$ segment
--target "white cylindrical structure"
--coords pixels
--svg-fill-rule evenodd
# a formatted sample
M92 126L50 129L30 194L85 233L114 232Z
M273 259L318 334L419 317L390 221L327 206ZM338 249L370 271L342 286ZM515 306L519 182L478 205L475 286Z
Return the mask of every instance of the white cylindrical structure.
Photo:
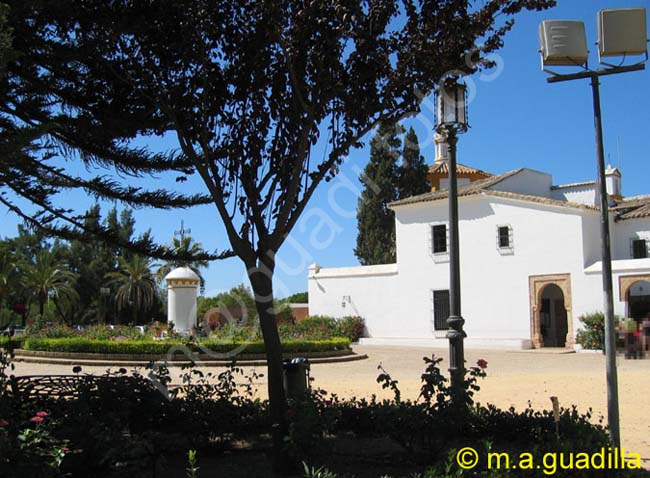
M197 322L197 289L201 280L198 275L188 267L182 267L172 270L165 278L167 283L168 295L168 322L173 322L175 332L190 334Z

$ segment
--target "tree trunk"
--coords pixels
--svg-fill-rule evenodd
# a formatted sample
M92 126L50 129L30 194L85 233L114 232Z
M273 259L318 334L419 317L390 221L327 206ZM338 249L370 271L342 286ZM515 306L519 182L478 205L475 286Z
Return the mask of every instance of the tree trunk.
M273 449L273 465L275 473L282 473L290 466L286 452L284 440L288 433L287 412L287 401L283 383L283 371L281 343L279 335L273 303L272 265L263 271L258 268L250 269L248 273L256 300L256 308L259 315L261 329L265 346L267 362L268 392L272 427Z

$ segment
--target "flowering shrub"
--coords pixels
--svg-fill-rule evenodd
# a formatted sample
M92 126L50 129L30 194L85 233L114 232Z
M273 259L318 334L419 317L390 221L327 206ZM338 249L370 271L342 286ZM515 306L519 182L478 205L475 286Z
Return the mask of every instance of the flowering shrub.
M37 411L32 417L26 420L22 418L11 420L0 419L0 476L6 477L41 476L53 477L62 476L60 469L61 464L68 450L64 441L55 438L52 432L57 426L56 422L50 419L50 413L43 411Z
M365 333L365 322L363 318L356 316L347 316L337 320L336 324L337 330L336 335L349 338L351 342L357 342Z
M351 316L338 319L325 316L311 316L298 323L292 324L287 321L279 322L279 333L282 340L293 339L322 340L337 337L347 338L351 342L357 342L365 333L365 322L362 317ZM227 324L211 332L210 337L214 339L235 341L244 340L253 340L261 337L261 333L258 325L250 326L244 326L233 324Z
M604 332L604 314L601 312L595 312L582 315L578 318L583 325L576 333L576 342L585 349L603 350ZM620 322L620 317L615 315L614 318L615 326Z
M309 316L298 324L280 326L279 330L282 338L326 339L334 337L346 337L352 342L356 342L363 336L365 329L365 323L362 318L350 316L338 319L325 316Z
M35 324L28 326L25 332L25 337L44 338L70 338L79 336L79 334L76 330L69 326L64 324L55 323L42 326Z

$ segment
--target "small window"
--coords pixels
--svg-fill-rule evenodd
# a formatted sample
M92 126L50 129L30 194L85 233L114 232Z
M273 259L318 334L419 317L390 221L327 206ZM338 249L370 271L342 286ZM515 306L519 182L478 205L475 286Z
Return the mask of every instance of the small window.
M446 225L436 225L432 227L432 246L434 254L447 252L447 230Z
M513 228L509 225L497 225L496 244L498 252L502 255L510 255L514 253Z
M434 330L448 330L447 320L450 312L450 303L449 290L438 290L433 292L434 320Z
M510 246L510 228L507 226L502 226L498 227L498 238L499 248L509 248Z
M637 239L632 241L632 251L634 259L640 259L648 257L647 245L647 241L644 239Z

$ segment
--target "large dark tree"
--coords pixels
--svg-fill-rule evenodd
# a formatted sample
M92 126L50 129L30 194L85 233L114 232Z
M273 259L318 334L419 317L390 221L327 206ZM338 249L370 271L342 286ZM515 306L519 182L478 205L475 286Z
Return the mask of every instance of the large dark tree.
M381 124L370 143L370 158L360 179L364 184L364 189L358 201L357 217L358 231L355 254L362 265L371 265L393 263L396 259L394 212L388 208L388 204L398 198L397 190L398 174L398 161L400 154L401 141L398 135L402 132L401 126L393 124L391 125Z
M420 153L419 140L414 130L411 126L405 135L402 156L402 162L399 169L398 192L398 198L401 199L425 193L430 191L430 185L427 178L428 168L423 157Z
M275 256L321 182L334 177L342 160L379 122L394 123L404 115L418 112L422 94L432 91L447 71L471 73L483 67L481 55L499 48L515 14L524 8L537 9L552 5L554 0L494 0L489 2L461 0L380 1L376 0L297 1L125 0L98 2L87 0L12 0L9 20L18 57L7 65L7 77L0 85L0 114L5 121L0 132L0 143L23 138L24 148L9 159L0 153L0 183L35 202L45 211L45 226L51 229L69 214L54 207L46 188L80 188L135 205L174 207L212 202L225 228L232 250L245 264L255 294L268 360L269 395L276 449L280 450L287 427L280 344L273 308L273 276ZM64 145L63 152L88 164L128 174L176 176L179 181L196 174L205 185L205 193L189 197L168 191L134 189L111 177L78 178L49 163L46 156L28 151L44 133L54 145ZM178 149L166 155L132 147L133 137L170 133L178 142ZM322 135L329 145L324 158L312 156L313 147ZM1 194L0 201L21 215L20 207Z

